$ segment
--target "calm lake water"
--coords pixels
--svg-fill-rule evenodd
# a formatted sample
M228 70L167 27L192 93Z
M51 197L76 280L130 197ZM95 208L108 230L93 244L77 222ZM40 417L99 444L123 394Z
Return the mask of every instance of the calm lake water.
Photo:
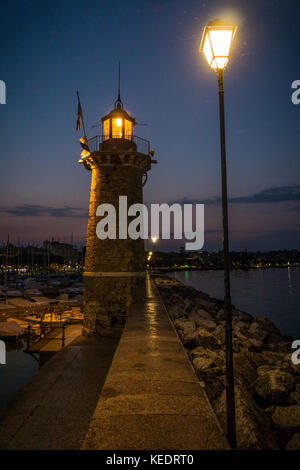
M300 268L272 268L268 269L256 269L245 271L231 271L231 289L232 303L238 308L255 316L261 315L267 317L273 321L283 334L292 336L296 339L300 339ZM224 289L223 284L223 271L185 271L169 273L177 279L182 282L208 294L216 298L223 298Z
M0 365L0 411L16 393L37 371L39 367L37 360L30 355L23 352L24 345L21 349L16 349L14 343L15 342L7 344L6 365Z

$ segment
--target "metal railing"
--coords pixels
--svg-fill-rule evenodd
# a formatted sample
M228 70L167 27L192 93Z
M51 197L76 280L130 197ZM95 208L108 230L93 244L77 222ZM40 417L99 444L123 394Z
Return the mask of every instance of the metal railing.
M62 349L65 345L66 338L65 329L67 325L66 321L62 323L61 317L60 320L60 325L56 326L52 325L52 314L51 316L51 325L49 322L43 323L43 316L38 324L34 324L28 323L27 327L24 331L27 337L27 348L24 352L29 352L32 345L38 345L43 339L47 338L53 340L57 340L62 342ZM57 335L55 332L58 328L62 330L62 336ZM55 337L51 337L51 333L55 333Z
M125 135L124 137L120 137L120 135L113 136L109 138L105 136L101 135L97 135L92 138L88 139L88 145L91 152L98 151L100 150L100 144L107 143L113 139L120 141L124 140L128 142L131 141L136 145L136 151L148 155L150 151L150 142L147 140L142 138L135 135Z

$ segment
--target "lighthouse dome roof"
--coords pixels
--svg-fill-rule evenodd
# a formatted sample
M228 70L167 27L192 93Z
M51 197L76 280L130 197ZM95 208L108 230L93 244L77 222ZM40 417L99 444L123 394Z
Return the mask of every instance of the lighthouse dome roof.
M115 107L114 109L107 114L101 118L102 122L108 119L113 118L121 117L126 119L130 121L135 125L136 121L127 111L120 107Z

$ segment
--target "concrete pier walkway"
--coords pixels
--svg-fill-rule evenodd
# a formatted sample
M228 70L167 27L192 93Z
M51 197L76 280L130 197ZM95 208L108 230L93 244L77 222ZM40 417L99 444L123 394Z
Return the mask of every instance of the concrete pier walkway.
M228 444L203 390L200 386L180 341L170 321L153 281L147 280L147 299L143 305L137 305L131 310L124 330L94 413L82 449L125 449L132 450L155 449L159 450L228 449Z
M81 336L67 347L56 353L16 395L8 405L0 417L0 450L75 450L80 449L88 428L110 365L118 342L118 338L105 338L101 341L91 338L85 338Z
M0 449L124 449L132 450L155 449L159 450L228 449L228 445L204 392L200 386L180 341L171 323L153 281L147 280L147 300L131 310L120 340L111 338L94 339L80 337L49 360L31 380L17 394L0 418Z

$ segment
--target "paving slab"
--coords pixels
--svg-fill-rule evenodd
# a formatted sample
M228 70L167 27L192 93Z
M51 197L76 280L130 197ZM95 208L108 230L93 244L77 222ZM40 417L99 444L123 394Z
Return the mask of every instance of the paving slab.
M99 341L92 338L80 337L67 347L53 356L38 372L16 395L7 406L0 418L0 449L15 450L65 450L80 449L88 428L117 345L119 339L105 338Z

